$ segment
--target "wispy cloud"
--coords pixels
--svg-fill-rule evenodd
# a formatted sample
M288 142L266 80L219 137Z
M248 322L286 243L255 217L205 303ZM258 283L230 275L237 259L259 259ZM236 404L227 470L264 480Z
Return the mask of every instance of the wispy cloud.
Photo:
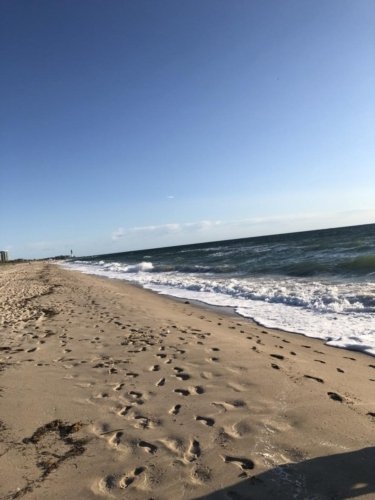
M181 224L172 223L168 223L170 224L143 226L130 228L128 231L131 232L149 232L168 233L178 231L181 229Z
M183 233L201 231L222 224L221 221L202 220L197 222L171 223L160 225L139 226L126 229L120 227L112 233L112 240L116 241L123 238L128 235L141 233L146 234L162 235L167 234L175 234L179 232L185 232Z

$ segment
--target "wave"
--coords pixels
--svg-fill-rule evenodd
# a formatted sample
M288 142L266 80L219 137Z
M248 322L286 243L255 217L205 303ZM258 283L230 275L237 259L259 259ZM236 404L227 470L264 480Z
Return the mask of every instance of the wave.
M251 318L265 326L282 329L324 339L331 345L354 348L375 355L375 284L370 282L335 281L326 279L312 280L307 278L255 277L226 276L203 274L197 271L193 274L178 272L172 270L161 272L152 262L142 262L130 265L122 263L101 261L96 263L80 262L69 264L68 268L75 269L85 273L96 274L110 278L123 279L133 282L162 294L166 294L185 299L197 300L211 305L230 307L242 316Z
M253 258L239 262L234 259L215 259L213 255L210 259L197 259L192 262L173 260L155 262L145 261L133 263L100 261L74 261L78 265L98 265L104 269L127 273L148 272L172 272L195 275L195 274L259 276L280 275L278 276L301 278L306 277L317 278L327 276L337 277L364 276L372 276L375 272L375 254L348 259L319 259L311 259L279 262L258 256L257 260Z
M164 286L188 291L221 294L240 299L287 305L325 312L366 312L375 313L375 286L372 282L366 283L334 282L326 280L309 280L298 278L263 277L221 277L216 274L208 274L212 269L207 266L181 266L178 273L174 266L156 266L151 262L142 262L130 265L116 262L107 263L103 261L95 264L87 262L77 261L68 267L87 273L126 279L145 285ZM137 276L128 277L129 273ZM196 274L190 274L194 270Z
M128 265L116 262L110 262L100 261L96 264L84 261L75 261L75 265L79 267L83 267L80 271L84 272L84 267L92 268L98 271L102 270L105 273L111 272L120 273L130 273L149 272L153 271L154 267L151 262L142 262L135 264L128 264Z
M366 255L357 257L353 259L346 261L341 264L341 267L349 272L352 271L363 274L370 274L375 272L375 254Z

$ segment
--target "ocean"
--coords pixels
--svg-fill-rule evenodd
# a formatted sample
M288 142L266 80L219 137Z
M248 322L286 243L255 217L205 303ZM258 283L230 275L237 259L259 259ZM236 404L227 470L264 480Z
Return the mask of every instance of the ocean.
M190 300L195 300L212 305L232 308L240 316L253 319L259 324L322 339L326 344L375 355L375 224L214 242L93 256L71 260L63 266L86 273L130 281L159 293Z

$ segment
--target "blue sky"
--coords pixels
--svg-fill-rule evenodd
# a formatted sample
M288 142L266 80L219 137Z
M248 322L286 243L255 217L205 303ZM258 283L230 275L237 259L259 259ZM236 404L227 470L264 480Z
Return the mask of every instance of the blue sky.
M73 249L76 256L317 228L375 222L375 30L375 3L371 0L276 0L188 0L136 0L2 0L0 9L1 57L0 246L9 250L11 257L42 257L65 253Z

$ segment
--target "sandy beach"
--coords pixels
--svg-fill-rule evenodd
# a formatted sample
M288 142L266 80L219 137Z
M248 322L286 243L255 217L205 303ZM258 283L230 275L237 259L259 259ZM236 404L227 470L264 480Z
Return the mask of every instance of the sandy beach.
M84 275L45 263L3 265L0 269L1 334L0 339L0 499L86 499L109 498L149 499L305 499L374 498L375 494L375 358L356 352L326 346L320 341L294 334L264 328L244 319L159 295L123 282Z

